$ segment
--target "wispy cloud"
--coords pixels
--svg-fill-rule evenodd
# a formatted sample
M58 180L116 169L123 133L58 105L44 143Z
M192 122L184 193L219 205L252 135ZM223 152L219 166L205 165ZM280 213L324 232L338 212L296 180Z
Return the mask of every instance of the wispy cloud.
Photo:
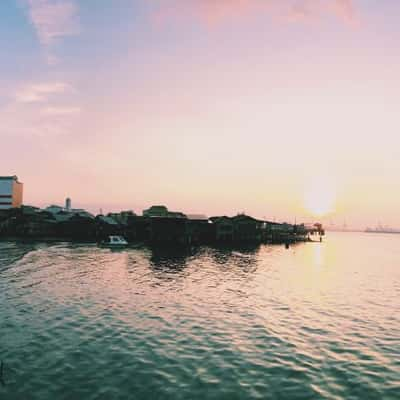
M358 20L353 2L353 0L298 0L296 1L292 0L290 1L286 1L287 7L284 16L286 15L293 20L308 20L322 17L324 15L335 15L342 21L353 24ZM283 4L286 0L283 0Z
M54 117L61 116L70 116L78 114L82 111L79 107L75 107L69 106L68 107L64 106L50 106L42 109L42 114L50 116L56 116Z
M50 83L28 84L18 89L15 95L15 100L20 103L29 103L46 102L52 95L64 93L68 91L72 91L73 89L69 84L62 82L52 82Z
M356 13L355 8L353 2L353 0L335 0L333 3L333 9L336 14L343 19L353 23L353 22L357 22L358 19Z
M159 7L156 18L159 22L170 18L177 18L186 17L198 19L212 25L227 19L234 19L259 13L264 13L278 18L282 20L304 20L317 18L327 14L335 15L345 22L354 22L357 20L353 0L171 0L169 1L159 1Z
M53 138L55 141L57 137L64 136L69 136L76 131L75 127L80 117L80 112L60 114L55 114L56 110L51 108L41 108L36 104L23 104L13 102L0 110L0 118L2 122L2 132L10 138L24 138L31 140L34 138L42 138L46 140Z
M77 35L79 32L78 13L78 8L74 0L27 0L28 11L31 22L35 28L39 39L43 46L48 46L53 44L56 40L66 36Z
M82 109L77 105L75 97L76 91L73 86L68 83L60 81L51 82L28 83L17 88L9 92L10 100L0 108L0 119L2 123L1 131L11 137L21 137L30 138L34 137L51 138L70 135L74 131L73 127L81 118Z

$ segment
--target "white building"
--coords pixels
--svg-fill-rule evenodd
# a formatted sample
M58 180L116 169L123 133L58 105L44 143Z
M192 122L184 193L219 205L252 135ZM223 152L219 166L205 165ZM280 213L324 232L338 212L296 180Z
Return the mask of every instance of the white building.
M72 203L70 198L67 198L65 203L65 207L60 206L56 205L51 205L45 208L45 212L46 211L52 214L56 217L59 217L63 219L68 219L74 216L79 216L88 218L93 219L94 215L90 213L83 209L75 209L70 207Z
M19 182L17 176L0 176L0 210L2 210L21 207L23 202L23 184Z

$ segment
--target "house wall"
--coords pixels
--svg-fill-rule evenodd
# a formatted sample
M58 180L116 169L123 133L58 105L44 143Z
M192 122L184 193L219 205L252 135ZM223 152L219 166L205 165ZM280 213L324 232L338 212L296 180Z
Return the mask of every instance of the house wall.
M11 179L0 179L0 210L4 209L2 210L12 208L13 204L13 182L15 182Z
M13 194L12 205L14 208L18 208L22 206L23 202L23 184L19 182L15 181L14 180L13 187Z
M261 236L262 230L261 230L263 223L251 217L244 215L238 215L230 219L233 226L233 240L237 242L256 242L261 241Z
M128 216L127 221L127 226L125 227L124 234L129 241L148 241L150 238L150 218L139 216Z
M208 220L188 220L187 225L187 229L188 239L189 243L196 244L206 244L212 242L214 238L215 234L215 230L212 224L209 223Z
M150 240L153 242L173 242L179 244L186 243L187 239L187 220L182 218L170 218L154 217L150 219Z
M231 222L227 221L220 221L216 223L216 237L217 241L229 241L233 240L233 225Z
M256 222L250 221L248 221L244 220L246 221L241 221L236 223L235 226L235 240L242 241L249 241L256 240L260 239L260 231Z

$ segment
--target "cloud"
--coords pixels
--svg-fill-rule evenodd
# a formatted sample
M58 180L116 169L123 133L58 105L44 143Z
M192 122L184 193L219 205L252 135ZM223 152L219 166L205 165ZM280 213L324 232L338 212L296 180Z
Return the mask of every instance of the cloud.
M333 9L336 14L343 19L348 21L349 22L357 22L357 18L354 5L352 0L335 0L332 5L333 5Z
M66 36L75 35L79 33L78 14L78 8L74 0L27 0L28 12L31 22L35 28L39 39L43 46L48 46L53 44L56 40Z
M3 135L11 139L25 138L32 141L35 138L56 138L62 136L69 136L76 131L75 127L79 117L79 113L59 115L54 114L52 109L50 115L39 108L37 104L30 104L12 103L1 109L0 110L0 118L2 122L2 126L1 131Z
M212 25L227 19L235 19L257 14L267 14L282 20L293 21L304 20L318 18L326 14L332 14L347 22L352 22L356 21L356 12L353 4L353 0L176 0L162 1L158 0L159 8L155 18L158 22L173 18L195 18Z
M60 81L48 81L50 82L28 83L9 91L9 101L4 104L0 109L0 119L2 123L1 131L9 137L22 137L27 138L40 137L44 138L51 137L69 136L74 131L74 127L80 121L82 109L76 103L75 95L77 91L68 83Z
M51 82L53 83L30 84L23 87L17 90L15 97L16 102L23 103L29 103L46 102L52 95L64 93L68 91L72 91L73 89L69 84L62 82Z
M74 99L75 89L69 84L65 82L42 82L26 84L14 91L10 101L0 108L0 119L2 122L1 132L8 137L13 138L26 138L30 140L35 137L38 138L54 138L55 142L61 136L70 136L81 119L81 108L74 103Z
M69 116L79 114L82 110L78 107L68 106L70 107L60 106L56 106L58 107L53 106L49 106L42 109L42 114L50 116L56 116L54 117L63 116Z

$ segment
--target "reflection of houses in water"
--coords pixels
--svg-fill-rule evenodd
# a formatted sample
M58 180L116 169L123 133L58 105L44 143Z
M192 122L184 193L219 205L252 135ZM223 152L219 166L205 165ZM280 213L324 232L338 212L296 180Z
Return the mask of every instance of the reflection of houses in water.
M226 267L236 267L245 273L254 272L257 268L258 258L257 256L260 248L260 244L249 244L245 245L224 246L215 248L208 248L207 252L217 266L224 270L230 271L232 269Z
M193 251L190 251L182 247L178 248L174 247L152 247L151 251L150 264L153 270L161 272L163 271L172 272L172 273L182 271L186 267L187 263L187 259L192 256L197 252Z

